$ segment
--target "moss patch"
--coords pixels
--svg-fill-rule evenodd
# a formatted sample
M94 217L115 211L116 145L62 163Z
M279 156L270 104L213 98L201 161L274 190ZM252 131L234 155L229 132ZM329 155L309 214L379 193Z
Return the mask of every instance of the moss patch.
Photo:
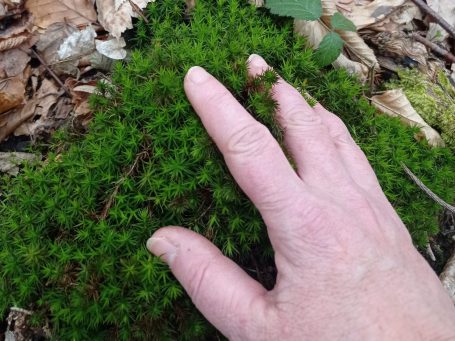
M47 162L41 166L27 168L22 175L2 184L0 239L0 313L4 314L11 305L35 310L35 324L49 317L55 335L60 339L204 339L215 332L197 312L166 266L147 252L144 241L159 227L170 224L183 225L206 236L246 269L257 268L252 274L267 284L267 269L272 263L272 253L260 215L234 182L220 156L184 95L182 78L190 66L201 65L223 82L249 111L270 126L276 137L280 135L272 114L274 105L267 94L262 95L248 89L245 61L250 53L259 53L285 78L320 101L343 118L372 163L387 195L408 227L419 246L438 230L437 217L441 209L424 195L405 175L399 165L402 161L435 192L447 201L454 200L455 160L449 149L430 149L412 138L415 131L402 125L398 119L375 115L375 111L361 96L361 85L342 71L321 71L301 39L293 37L291 21L273 21L266 14L238 1L199 2L190 23L185 20L182 2L164 0L150 5L148 12L150 24L139 23L137 29L137 48L128 64L118 64L114 73L112 86L102 86L104 95L92 98L97 113L86 136L72 136L68 133L58 134Z

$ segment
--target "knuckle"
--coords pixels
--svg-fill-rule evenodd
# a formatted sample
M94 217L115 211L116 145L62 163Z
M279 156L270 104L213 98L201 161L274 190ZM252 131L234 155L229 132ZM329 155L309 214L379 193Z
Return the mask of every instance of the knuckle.
M210 281L208 277L210 272L210 268L212 267L213 258L208 259L198 266L190 277L188 284L188 293L194 302L199 301L204 293L204 284Z
M227 146L227 150L229 154L234 155L241 155L248 156L257 155L265 151L270 145L273 140L272 136L269 131L264 125L257 123L252 123L244 126L234 132L228 139Z
M291 106L284 112L280 115L282 119L283 125L288 129L312 127L322 125L322 118L311 109L307 110L300 105Z
M225 107L231 99L232 98L232 94L226 89L222 89L222 90L209 93L207 99L208 102L211 103L217 107Z

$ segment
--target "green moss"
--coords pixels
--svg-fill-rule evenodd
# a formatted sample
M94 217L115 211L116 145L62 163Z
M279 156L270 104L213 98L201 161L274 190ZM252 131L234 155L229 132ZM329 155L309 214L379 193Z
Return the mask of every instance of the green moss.
M150 5L148 15L151 24L138 23L137 47L128 64L118 64L114 72L112 86L102 85L104 95L91 98L97 112L88 133L81 137L59 134L45 165L26 168L22 175L1 185L0 266L0 313L4 314L13 305L35 310L34 324L49 317L55 335L60 339L174 339L201 340L215 332L197 312L166 266L147 252L144 241L159 227L171 224L185 226L206 236L246 269L254 268L250 263L253 256L261 274L272 263L271 250L260 215L234 182L220 156L184 95L182 78L191 65L202 65L224 83L247 109L271 128L277 138L282 136L272 114L275 104L267 94L258 94L247 81L245 61L250 53L259 53L295 86L309 93L343 118L373 164L385 192L407 225L418 245L424 244L429 236L437 232L437 217L441 209L424 195L405 175L400 166L402 161L435 192L447 201L454 200L455 160L449 149L431 149L414 139L415 130L405 127L398 120L375 115L374 109L363 99L361 85L342 71L321 72L301 39L294 38L291 22L281 20L275 24L266 14L236 0L198 3L191 22L185 22L182 2L164 0ZM112 196L114 200L104 220L103 211ZM264 83L273 78L270 74L264 77Z
M399 73L399 79L388 84L388 88L392 89L399 87L403 89L410 102L416 110L429 125L441 132L441 137L449 147L455 150L455 94L454 89L445 75L441 71L438 75L438 79L434 82L417 70L401 70Z

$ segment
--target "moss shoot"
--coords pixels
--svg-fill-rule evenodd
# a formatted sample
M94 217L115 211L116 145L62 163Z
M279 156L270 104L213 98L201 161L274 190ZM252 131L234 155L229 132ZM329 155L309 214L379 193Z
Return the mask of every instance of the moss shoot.
M183 91L183 76L192 65L201 65L218 78L253 115L269 126L276 137L280 138L281 132L274 119L275 104L267 93L255 91L257 84L247 82L246 60L250 53L260 54L286 79L318 100L330 110L340 115L369 158L388 197L409 229L417 245L424 245L430 236L437 232L440 209L406 177L400 165L402 161L436 193L447 201L454 200L455 161L451 151L443 148L433 149L414 139L415 130L404 126L396 119L378 115L362 96L362 86L341 70L321 70L303 40L294 36L291 21L269 17L268 13L235 0L202 1L198 3L190 21L185 18L183 1L163 0L150 5L147 14L149 25L140 20L136 28L136 48L127 64L117 63L112 85L100 84L101 95L91 98L96 114L86 135L74 136L69 132L58 133L46 161L42 165L28 166L21 175L3 182L0 188L0 314L4 316L12 305L34 310L33 323L42 324L48 319L55 337L61 340L111 339L201 340L213 337L214 330L195 309L181 287L164 264L149 254L145 247L146 240L159 226L182 225L204 235L266 286L273 285L272 252L263 222L257 211L234 182L217 150L194 113ZM270 74L263 77L263 82L275 78Z

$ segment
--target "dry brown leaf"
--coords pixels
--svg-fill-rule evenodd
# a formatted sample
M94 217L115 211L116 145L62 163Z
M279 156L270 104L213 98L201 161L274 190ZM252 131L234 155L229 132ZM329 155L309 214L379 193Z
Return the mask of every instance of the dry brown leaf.
M8 24L6 28L0 31L0 51L5 51L11 49L20 45L29 40L32 36L31 31L32 27L32 23L28 15L24 15L18 20L14 20Z
M367 27L369 28L376 24L381 22L387 18L408 0L375 0L365 5L360 5L352 6L352 11L344 14L354 23L358 30L363 29Z
M0 78L6 78L11 77L18 76L22 75L27 65L30 60L30 56L25 52L19 49L13 49L8 51L0 52ZM27 82L25 80L23 83Z
M25 87L22 81L20 75L15 77L11 77L0 80L0 114L12 109L22 104L24 100L25 92ZM4 129L3 128L0 122L0 130Z
M452 0L427 0L427 4L449 23L453 26L455 26L455 2ZM435 23L431 23L429 29L429 33L428 31L427 37L432 38L436 38L440 41L444 40L448 37L448 33L439 25Z
M51 108L56 105L58 98L63 94L51 79L44 78L40 87L34 95L32 99L27 102L27 104L32 103L30 108L26 109L32 111L31 116L40 118L32 122L26 122L19 127L18 125L14 130L15 135L36 135L36 131L40 126L47 125L52 112Z
M370 35L367 35L367 40L374 44L377 48L377 53L384 56L398 58L409 57L416 61L421 65L425 67L427 65L428 55L427 48L422 44L409 37L404 33L400 31L401 32L381 32Z
M27 120L33 116L35 109L39 102L36 100L29 100L22 108L13 110L0 116L0 142L2 141L12 133L14 132L14 130Z
M373 51L356 32L344 31L345 30L338 31L337 31L345 42L346 46L349 50L356 57L364 64L368 66L369 68L373 67L378 68L379 64ZM337 8L334 0L322 0L323 14L322 19L326 25L330 27L330 20L331 16L337 12Z
M151 0L96 0L96 3L98 11L98 19L101 25L115 38L120 38L122 33L127 29L131 29L133 27L132 22L132 17L138 17L138 13L134 8L136 5L138 9L144 9Z
M373 105L381 112L394 117L399 117L402 121L411 126L419 127L423 135L431 146L443 146L444 142L438 132L428 125L418 113L414 109L404 93L401 89L387 90L383 94L374 96L371 99Z
M46 28L55 23L68 23L76 26L83 25L87 25L96 22L96 12L92 0L27 0L25 5L28 10L33 16L35 25L41 28Z
M325 35L328 33L327 29L320 23L318 21L314 21L294 20L294 30L299 34L307 37L309 43L313 48L317 48ZM353 74L357 74L362 81L366 81L368 77L369 72L368 67L358 62L352 61L342 54L336 59L336 60L333 64L335 68L345 68L349 73Z

